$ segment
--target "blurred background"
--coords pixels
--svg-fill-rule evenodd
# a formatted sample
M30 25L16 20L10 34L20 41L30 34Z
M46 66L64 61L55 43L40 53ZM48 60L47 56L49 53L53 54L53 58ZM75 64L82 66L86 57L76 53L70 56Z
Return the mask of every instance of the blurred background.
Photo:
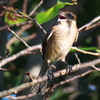
M95 71L89 74L84 77L77 79L66 84L58 87L55 90L55 92L50 94L50 100L100 100L100 72ZM34 55L29 55L23 56L13 61L6 65L4 66L7 68L11 67L15 70L11 71L9 71L3 72L5 71L0 71L0 91L9 89L23 83L30 81L29 77L24 73L26 72L30 72L33 77L36 78L40 70L43 61L42 58L42 54L39 53ZM83 25L87 23L99 15L100 15L100 0L92 0L94 1L88 0L78 0L78 5L74 6L71 6L75 11L77 15L77 27L79 28ZM18 27L16 27L16 26L12 28L16 33L17 34L31 46L42 43L43 39L45 35L41 29L35 24L33 25L29 25ZM95 52L97 48L100 49L100 26L99 26L84 32L80 33L77 43L73 45L76 46L80 48L84 48L90 51L91 51ZM10 55L12 55L26 48L21 42L12 35L9 31L3 30L4 31L0 31L0 56L4 56L5 54L5 50L7 47L10 51ZM6 6L10 6L19 9L23 12L27 14L29 14L40 1L41 0L7 0L7 2L3 4ZM75 56L75 53L77 53L78 56L81 62L85 62L96 59L97 57L91 55L87 55L77 52L71 52L70 52L66 58L67 63L71 65L77 64L78 62ZM39 13L48 9L55 5L57 2L57 0L44 0L43 4L36 10L32 17L33 19ZM67 78L69 78L82 73L89 69L90 68L86 69L83 69L76 72L63 77L55 79L55 83L56 83ZM48 31L52 25L56 22L57 18L57 16L49 21L43 24L42 25L45 30ZM18 93L18 96L30 94L30 89L26 89ZM25 100L42 100L42 96L37 96L33 97L24 99ZM64 64L63 67L61 62L57 62L56 65L57 66L57 70L62 69L66 67ZM0 19L0 27L4 26L5 25L3 16ZM60 0L66 2L71 1L69 0ZM0 6L0 13L3 10ZM1 3L2 0L0 0Z

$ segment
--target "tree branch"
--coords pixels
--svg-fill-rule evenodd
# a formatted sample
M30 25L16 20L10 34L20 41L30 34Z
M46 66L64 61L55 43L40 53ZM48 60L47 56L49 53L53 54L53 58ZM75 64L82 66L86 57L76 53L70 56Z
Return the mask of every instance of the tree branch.
M37 44L39 45L32 46L25 49L11 56L0 61L0 68L6 64L18 58L27 54L28 54L28 52L35 50L37 50L40 49L38 50L42 49L41 44Z
M78 30L80 34L82 32L90 29L94 27L99 26L100 25L100 22L97 22L98 21L100 20L100 15L94 18L93 20L78 29ZM96 23L97 22L97 23Z
M28 54L30 54L30 51L41 50L42 48L41 44L37 44L39 45L32 46L21 51L11 56L0 61L0 68L6 64L22 56L24 56ZM99 56L100 53L95 53L89 52L82 50L81 50L76 47L71 47L71 49L73 49L77 51L81 52L85 54L90 54L95 56ZM34 52L33 54L35 54ZM38 52L37 51L37 53L38 53ZM33 53L31 53L31 54L32 54Z
M83 77L88 74L97 70L90 70L88 71L83 73L79 75L74 76L70 78L60 82L56 84L55 84L53 88L55 88L59 86L63 85L74 80L78 78ZM5 97L15 100L18 99L16 100L21 99L23 99L31 97L36 95L36 93L32 93L32 94L25 95L16 97L8 96ZM46 89L46 92L48 92L48 89L50 88Z
M23 90L29 87L33 86L37 84L48 80L48 77L46 76L44 76L37 79L38 80L35 79L31 82L24 83L18 86L8 90L6 90L2 92L0 92L0 98L6 96L13 94L19 93L18 92ZM100 59L96 59L96 60L91 61L79 64L73 65L72 67L72 71L70 72L74 72L81 69L93 66L94 65L100 64ZM55 76L52 78L57 78L57 77L65 75L69 73L69 70L64 69L59 71L58 71L52 74Z

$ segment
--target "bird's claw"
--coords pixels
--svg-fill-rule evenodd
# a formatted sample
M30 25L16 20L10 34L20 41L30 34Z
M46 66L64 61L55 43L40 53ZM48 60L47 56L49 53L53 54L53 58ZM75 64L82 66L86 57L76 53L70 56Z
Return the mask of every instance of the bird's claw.
M72 71L72 65L68 65L66 70L69 71L70 74Z
M47 74L48 79L52 81L54 75L53 74L51 70L48 70L48 76Z

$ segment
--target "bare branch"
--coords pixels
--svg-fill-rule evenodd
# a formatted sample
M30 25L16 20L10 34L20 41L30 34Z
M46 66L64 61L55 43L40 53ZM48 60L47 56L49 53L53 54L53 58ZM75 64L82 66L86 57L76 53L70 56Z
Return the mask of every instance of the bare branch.
M36 24L40 27L38 28L42 29L42 30L46 35L47 33L43 27L36 21Z
M32 94L20 96L17 97L7 96L6 97L11 99L16 100L28 98L33 96L37 94L36 93L32 93Z
M90 70L88 71L83 73L79 75L73 77L60 82L56 84L55 84L53 88L56 88L57 87L65 84L72 81L81 77L83 77L88 74L97 70ZM17 99L18 100L19 99L23 99L31 97L36 95L36 93L31 93L33 94L25 95L16 97L8 96L5 97L16 100ZM46 89L46 92L48 92L48 89Z
M35 24L36 23L42 31L46 34L47 33L43 27L35 20ZM22 15L22 16L31 20L32 21L34 21L34 19L31 18L31 17L24 15Z
M92 28L96 26L99 26L100 24L100 22L96 25L95 26L96 22L100 20L100 15L96 17L91 21L80 28L77 30L80 32L82 32ZM94 25L92 25L93 23ZM92 27L91 28L91 26L92 26ZM94 23L95 23L95 24L94 24Z
M87 27L85 31L91 29L95 27L100 26L100 21L96 23L88 27Z
M84 54L87 54L96 56L100 56L100 53L95 53L86 51L79 49L76 47L71 47L71 49L73 49Z
M37 45L30 47L26 48L26 49L19 52L11 56L0 61L0 68L6 64L18 58L27 54L28 54L28 52L35 50L41 49L42 48L40 43L39 45Z
M75 56L79 64L81 64L81 62L77 54L75 52Z
M6 96L13 94L15 94L22 90L23 90L31 86L33 86L37 84L48 80L48 77L46 76L44 76L37 79L38 80L35 79L31 82L24 83L18 86L8 90L6 90L2 92L0 92L0 98ZM100 59L96 59L96 60L91 61L79 64L78 64L72 66L72 71L70 72L74 72L81 69L89 67L93 65L95 65L100 64ZM65 75L69 73L69 70L64 69L59 71L58 71L52 74L55 76L52 78L57 78L57 77Z
M100 68L98 68L93 65L91 66L89 67L91 67L98 71L100 71Z

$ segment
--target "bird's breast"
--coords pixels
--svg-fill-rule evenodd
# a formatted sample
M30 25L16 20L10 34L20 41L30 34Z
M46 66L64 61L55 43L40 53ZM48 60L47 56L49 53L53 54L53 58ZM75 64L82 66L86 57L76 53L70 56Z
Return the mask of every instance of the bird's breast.
M57 25L53 27L53 33L51 37L49 39L45 47L45 59L46 59L50 62L52 62L56 60L60 60L64 58L66 56L70 49L75 39L75 37L77 33L77 28L75 27L71 27L70 25L70 28L67 24L66 26L61 25Z

